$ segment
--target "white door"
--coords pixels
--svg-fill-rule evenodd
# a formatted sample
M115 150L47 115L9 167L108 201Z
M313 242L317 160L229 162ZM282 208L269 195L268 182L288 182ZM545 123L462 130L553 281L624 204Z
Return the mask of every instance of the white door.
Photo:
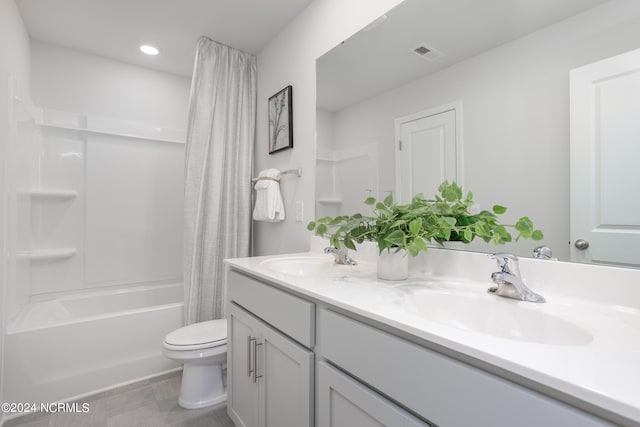
M436 194L439 184L445 180L456 181L461 185L461 142L457 126L460 107L456 104L416 114L396 120L396 200L402 203L408 203L415 194L422 193L428 198Z
M571 259L575 261L640 266L640 50L636 50L573 70L570 74L570 87L571 197Z

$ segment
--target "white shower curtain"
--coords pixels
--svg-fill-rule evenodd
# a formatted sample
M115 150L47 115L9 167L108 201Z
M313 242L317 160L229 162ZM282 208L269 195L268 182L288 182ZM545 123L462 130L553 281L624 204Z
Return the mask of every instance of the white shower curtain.
M224 258L248 256L250 251L251 179L256 116L256 57L202 37L198 42L190 99L185 162L184 271L185 293L185 324L225 317Z

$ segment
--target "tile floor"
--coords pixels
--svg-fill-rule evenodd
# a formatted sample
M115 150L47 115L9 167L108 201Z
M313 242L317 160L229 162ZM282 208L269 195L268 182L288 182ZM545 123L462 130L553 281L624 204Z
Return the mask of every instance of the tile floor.
M146 380L95 395L78 401L91 404L89 413L57 413L48 415L32 414L7 421L5 427L147 427L167 426L178 427L235 427L226 412L226 404L206 408L187 410L179 407L177 403L180 387L181 376L179 372L150 380Z

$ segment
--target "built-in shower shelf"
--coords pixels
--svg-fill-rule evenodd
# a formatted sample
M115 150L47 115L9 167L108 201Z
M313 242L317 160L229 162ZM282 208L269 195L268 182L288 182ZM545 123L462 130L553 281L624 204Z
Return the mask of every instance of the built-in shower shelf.
M341 199L327 198L320 198L322 199L318 199L318 203L326 205L338 205L342 204L342 200Z
M78 196L78 192L74 190L54 189L32 189L27 191L32 198L42 199L57 200L66 200L75 198Z
M68 259L76 255L78 249L74 248L56 248L52 249L45 249L35 250L27 252L17 252L17 259L29 259L35 261L44 261L61 260Z

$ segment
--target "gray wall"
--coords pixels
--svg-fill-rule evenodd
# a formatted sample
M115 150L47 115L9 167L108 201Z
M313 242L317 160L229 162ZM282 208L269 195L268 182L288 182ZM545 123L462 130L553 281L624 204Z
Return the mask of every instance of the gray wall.
M347 2L340 0L315 0L258 54L258 86L257 141L254 170L259 171L272 166L281 170L299 167L303 167L303 178L298 178L291 176L283 179L281 185L287 218L283 223L254 223L254 255L308 251L310 234L306 229L306 223L313 218L315 195L315 62L317 58L399 3L401 0L354 0ZM269 156L267 146L267 99L287 85L293 85L294 149L280 152ZM303 222L295 222L295 200L304 201L305 215Z

